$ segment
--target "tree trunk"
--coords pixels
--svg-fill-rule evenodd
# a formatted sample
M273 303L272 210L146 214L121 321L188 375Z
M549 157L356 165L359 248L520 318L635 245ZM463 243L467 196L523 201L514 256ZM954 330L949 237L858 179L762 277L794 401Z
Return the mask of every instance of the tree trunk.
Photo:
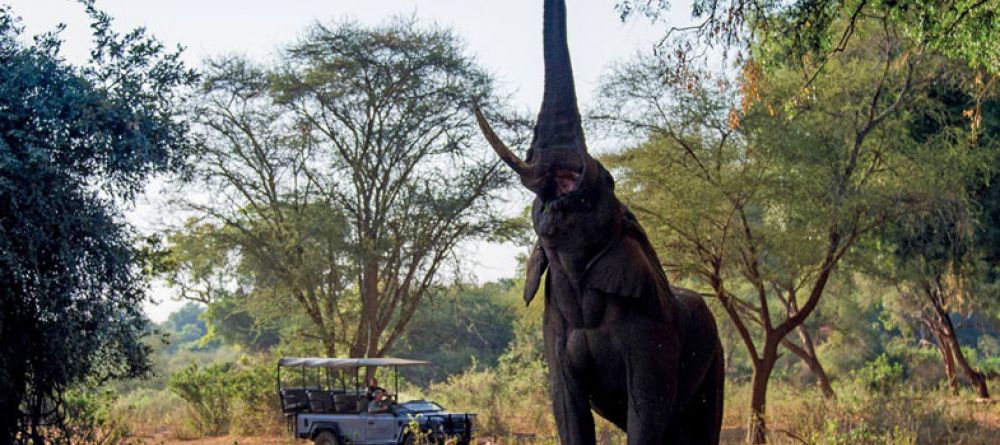
M777 343L769 338L765 343L761 359L755 362L752 380L751 411L752 410L746 437L747 442L753 444L763 444L767 442L766 428L766 398L768 382L775 363L777 359Z
M954 359L958 364L969 379L977 387L978 396L985 399L989 399L989 393L985 376L981 373L973 369L965 357L962 351L952 322L947 312L942 308L935 305L937 311L943 325L944 329L943 333L945 342L949 345Z
M361 303L361 309L357 332L350 348L350 356L358 358L369 357L373 348L372 343L374 342L377 350L378 337L377 328L378 304L378 262L369 259L365 264L361 273L359 290Z
M811 337L804 327L798 326L797 332L804 348L805 356L801 357L807 365L812 373L816 376L818 385L826 398L831 399L836 399L836 394L832 387L829 379L816 353L814 344Z
M366 335L367 341L367 345L365 353L365 357L374 357L378 351L378 345L381 334L378 321L379 297L378 283L379 285L378 263L374 261L369 261L365 267L364 286L366 290L366 298L368 305L365 313L367 329Z
M781 342L784 347L802 360L806 364L810 371L817 379L817 387L818 385L826 398L830 399L836 399L836 395L831 386L828 378L814 351L811 353L804 348L785 338Z
M958 395L957 379L955 369L954 357L952 353L950 345L938 329L933 329L934 334L938 349L941 356L944 367L946 373L946 377L950 391L954 395Z
M326 351L327 357L337 357L337 349L336 342L335 338L331 335L327 334L323 338L324 347Z

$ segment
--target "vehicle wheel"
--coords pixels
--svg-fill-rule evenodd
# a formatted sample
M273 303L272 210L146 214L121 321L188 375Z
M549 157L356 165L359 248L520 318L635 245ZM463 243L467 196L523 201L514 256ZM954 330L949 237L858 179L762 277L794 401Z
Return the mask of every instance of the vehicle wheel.
M412 433L406 433L403 438L401 442L401 445L414 445L416 442L416 438L414 434Z
M328 431L322 431L314 440L314 445L339 445L339 441L333 433Z

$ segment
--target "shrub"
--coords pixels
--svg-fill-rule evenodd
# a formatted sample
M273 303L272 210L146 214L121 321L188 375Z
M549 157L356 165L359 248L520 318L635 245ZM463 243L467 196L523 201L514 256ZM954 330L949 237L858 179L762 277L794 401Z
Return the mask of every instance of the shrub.
M190 424L200 433L206 435L221 435L228 432L231 420L230 403L228 388L231 378L230 372L231 364L214 364L199 368L195 363L187 368L171 376L168 384L168 388L188 403Z
M880 394L887 394L901 383L903 378L903 367L898 363L892 362L886 354L882 354L874 360L870 361L861 368L851 372L855 380L862 384L867 390Z
M122 445L135 443L127 424L111 413L111 408L117 398L114 392L106 389L75 389L65 392L59 414L62 419L50 438L53 443L80 443L100 445Z
M1000 357L991 357L984 359L980 360L978 363L979 370L989 376L996 376L1000 375Z
M275 393L276 383L276 376L273 368L268 365L258 364L234 372L229 382L228 392L231 397L231 403L234 413L231 433L248 434L279 433L281 429L281 413L278 399Z

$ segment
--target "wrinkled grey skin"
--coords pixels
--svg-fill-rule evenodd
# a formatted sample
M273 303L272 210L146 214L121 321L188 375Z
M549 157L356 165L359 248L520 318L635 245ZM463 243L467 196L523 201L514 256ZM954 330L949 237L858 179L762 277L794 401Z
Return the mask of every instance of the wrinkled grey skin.
M536 194L531 214L538 241L528 263L524 299L530 304L545 273L544 341L550 377L550 394L562 444L589 445L596 443L592 409L627 432L629 444L715 444L719 441L723 404L723 358L714 318L699 295L691 291L670 286L657 257L636 217L614 195L614 180L608 171L588 154L577 106L565 30L565 6L563 0L545 0L545 93L530 149L522 162L495 135L477 108L475 113L484 134L498 155L519 175L523 185Z

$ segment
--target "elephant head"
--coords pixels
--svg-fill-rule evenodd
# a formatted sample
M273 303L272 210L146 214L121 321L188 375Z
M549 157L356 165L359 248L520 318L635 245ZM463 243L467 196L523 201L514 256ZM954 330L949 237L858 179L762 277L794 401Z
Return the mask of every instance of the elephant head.
M593 257L621 225L621 206L614 194L614 180L608 171L588 153L576 97L572 69L566 36L565 4L563 0L545 0L543 25L545 77L543 102L535 124L533 138L525 158L521 159L499 139L477 106L475 112L479 126L495 152L519 177L522 184L536 195L532 211L533 227L540 241L529 261L528 278L524 297L529 303L537 289L541 275L549 261L541 247L567 252L567 261L585 264L587 258ZM571 270L573 264L565 264Z

